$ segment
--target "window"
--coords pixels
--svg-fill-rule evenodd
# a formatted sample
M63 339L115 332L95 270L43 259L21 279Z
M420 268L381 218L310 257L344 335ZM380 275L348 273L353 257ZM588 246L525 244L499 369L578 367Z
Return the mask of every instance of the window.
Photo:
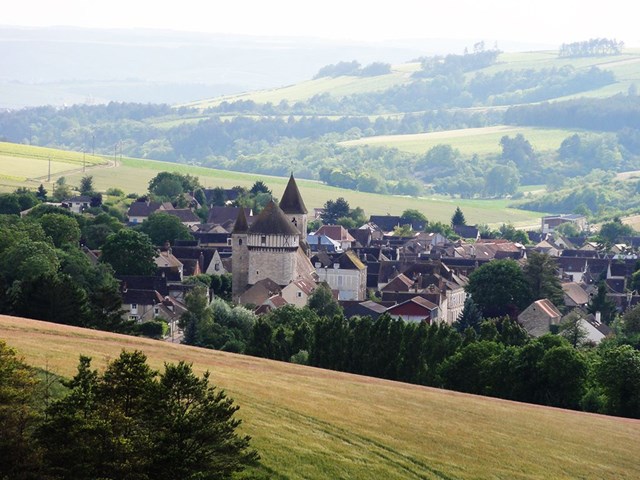
M154 316L158 316L159 314L159 307L154 307Z
M240 245L244 244L242 243L242 239L238 239L238 245L242 246Z
M261 243L262 245L266 245L266 235L262 235L261 238Z
M214 270L217 271L221 270L220 269L220 265L217 261L214 266Z
M231 238L227 238L227 244L228 246L232 246L232 240ZM239 240L239 244L241 245L241 240Z
M302 292L300 291L297 292L297 297L300 298L302 298Z
M138 305L136 303L132 303L131 306L130 310L132 314L137 314Z
M136 315L130 315L129 318L129 320L133 321L137 321L138 320L138 316Z

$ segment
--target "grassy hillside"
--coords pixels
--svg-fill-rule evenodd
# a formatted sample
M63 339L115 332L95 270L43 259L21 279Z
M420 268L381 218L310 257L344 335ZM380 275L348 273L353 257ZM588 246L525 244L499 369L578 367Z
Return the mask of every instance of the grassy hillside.
M576 132L569 130L503 126L473 128L404 135L390 135L367 137L356 140L342 142L341 144L346 146L365 145L383 146L398 149L405 152L421 154L438 144L448 144L457 149L464 155L474 155L497 154L501 152L500 139L506 135L513 137L519 133L523 134L537 151L557 150L564 139Z
M29 181L40 182L47 179L50 171L52 176L59 176L78 169L82 170L83 164L87 166L107 165L108 161L101 157L90 155L86 155L80 152L65 151L56 149L4 142L0 142L0 183L11 186Z
M601 69L611 70L615 74L616 82L601 88L577 95L582 96L605 97L626 92L632 83L640 83L640 49L625 49L622 54L613 56L573 58L559 58L556 51L546 51L507 53L500 54L495 65L471 73L472 76L477 72L492 74L510 69L518 70L533 69L537 70L555 68L569 65L578 70L585 70L595 66ZM196 108L204 108L217 105L224 101L251 100L257 103L278 103L282 100L293 102L308 99L315 95L327 93L337 97L380 90L409 82L411 73L420 69L419 63L407 63L394 66L391 73L377 77L364 77L346 76L335 78L322 78L276 89L256 91L238 95L231 95L189 103L188 106Z
M315 181L299 179L298 183L306 205L312 214L314 207L322 207L327 200L345 197L352 207L361 206L367 214L387 214L398 215L407 209L416 209L422 212L431 220L448 222L457 205L462 207L468 222L498 224L509 222L519 226L538 226L541 213L508 208L509 200L470 200L454 199L444 196L431 196L427 198L417 198L366 193L331 187ZM82 154L51 149L38 149L38 153L45 151L51 152L52 158L58 158L62 169L55 174L52 167L52 183L58 175L64 175L68 184L78 186L83 175L92 175L96 189L103 191L110 187L117 187L129 193L145 194L149 180L162 171L175 171L199 176L202 186L210 188L217 186L228 188L238 185L249 187L257 180L264 180L278 199L282 195L288 178L226 171L174 163L124 158L115 165L111 164L95 166L83 172L81 164L65 163L64 158L82 158ZM0 163L0 190L9 191L23 185L35 190L41 182L51 192L54 184L46 184L46 162L42 157L8 157ZM12 177L18 172L39 172L43 170L43 176L28 180L23 177ZM7 150L13 148L20 151L24 145L1 144ZM105 161L97 156L95 161Z
M50 369L65 376L73 375L80 353L92 355L95 367L101 368L123 349L145 351L153 367L161 368L163 362L190 361L198 373L210 369L213 382L226 390L241 407L242 431L253 437L253 444L262 454L263 469L272 478L288 479L371 478L400 479L512 479L567 478L635 479L640 477L640 465L637 461L637 446L640 441L640 421L601 416L468 395L232 354L11 317L0 316L0 337L19 350L29 364Z

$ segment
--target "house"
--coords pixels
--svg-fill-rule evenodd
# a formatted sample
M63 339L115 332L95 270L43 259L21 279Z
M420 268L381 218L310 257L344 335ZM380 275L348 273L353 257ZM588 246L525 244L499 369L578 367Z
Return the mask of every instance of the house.
M293 281L286 286L282 288L281 297L288 303L300 307L306 306L310 296L316 288L316 284L302 279L298 279Z
M310 259L315 268L319 281L324 281L333 289L337 290L339 294L338 300L357 300L362 301L366 299L367 272L367 267L351 249L337 256L332 257L323 252L319 252Z
M172 249L170 248L167 250L161 250L158 255L154 260L159 272L166 275L169 278L178 278L181 282L183 280L184 272L184 265L172 253ZM197 271L196 275L202 272Z
M576 214L570 214L568 215L554 215L542 217L542 232L547 233L554 232L557 227L565 223L573 223L579 231L584 231L587 227L587 220L585 216Z
M206 224L221 226L226 232L231 232L233 229L241 207L232 207L228 206L222 207L218 206L210 207ZM249 224L250 226L254 218L252 209L248 208L243 208L248 226Z
M477 226L459 225L454 225L453 228L454 232L463 239L480 240L480 234L479 230Z
M558 309L554 306L552 302L547 299L541 299L534 302L521 313L518 317L518 321L527 332L532 336L539 337L551 331L551 326L560 324L562 316Z
M139 199L131 204L127 212L127 216L129 224L138 224L143 222L153 213L159 210L164 210L166 209L165 205L159 202L152 202L146 199Z
M565 306L570 307L584 307L590 302L590 298L586 291L577 283L573 282L567 282L562 284L562 288L564 295L564 302Z
M353 301L344 301L339 303L343 309L344 314L346 319L356 316L362 317L367 316L374 320L375 320L385 312L392 305L381 303L379 303L369 300L363 302Z
M377 225L384 233L392 232L397 227L401 227L405 225L410 225L412 230L419 231L423 231L427 225L423 222L418 220L412 221L406 220L399 216L389 215L371 215L369 221L371 223Z
M332 239L326 235L319 235L317 233L313 234L308 234L306 238L311 251L313 252L324 251L329 253L333 253L337 252L341 253L343 250L341 244L337 241Z
M400 319L409 322L423 322L430 323L437 319L438 306L431 302L423 298L417 296L391 307L386 311L393 319Z
M167 209L162 212L169 215L174 216L178 218L182 224L189 228L191 228L201 223L201 219L190 209L186 208L187 209Z
M324 235L338 243L341 251L345 251L351 248L355 242L354 238L343 226L339 225L324 225L313 235Z
M76 196L69 199L63 201L63 206L67 206L71 212L79 214L85 210L90 207L91 201L91 197L82 195L80 196Z
M282 288L275 282L269 278L265 278L258 281L243 292L238 298L238 303L244 305L255 305L259 306L266 302L270 298L275 295L280 295Z

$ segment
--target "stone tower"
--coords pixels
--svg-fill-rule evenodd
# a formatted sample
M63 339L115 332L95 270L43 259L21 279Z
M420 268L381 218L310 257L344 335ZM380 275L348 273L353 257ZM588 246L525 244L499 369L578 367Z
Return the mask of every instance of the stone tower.
M235 302L246 289L248 285L249 259L249 254L247 242L248 234L248 225L245 213L244 208L240 208L232 233L232 297Z
M248 285L252 285L262 279L269 278L278 284L285 286L297 277L297 253L300 243L300 232L275 202L271 201L258 216L248 230L246 243L248 248L249 258Z
M306 240L307 234L307 225L308 219L307 214L308 212L302 198L292 173L286 187L279 205L280 209L285 213L289 220L298 230L302 236L302 240Z

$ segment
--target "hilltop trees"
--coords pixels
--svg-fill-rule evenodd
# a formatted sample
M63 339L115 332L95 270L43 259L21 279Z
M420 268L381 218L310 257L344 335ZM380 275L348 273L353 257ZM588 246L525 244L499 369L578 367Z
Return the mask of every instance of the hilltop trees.
M45 420L36 435L43 452L43 469L47 478L93 479L98 478L146 478L169 479L182 478L227 479L258 459L257 453L249 448L249 437L240 436L235 432L241 421L233 417L238 408L223 392L210 385L208 372L200 378L193 373L192 365L183 362L165 365L163 373L159 374L148 366L145 355L140 351L124 352L109 364L103 374L91 369L91 358L81 356L77 375L65 385L71 390L68 395L50 406Z

